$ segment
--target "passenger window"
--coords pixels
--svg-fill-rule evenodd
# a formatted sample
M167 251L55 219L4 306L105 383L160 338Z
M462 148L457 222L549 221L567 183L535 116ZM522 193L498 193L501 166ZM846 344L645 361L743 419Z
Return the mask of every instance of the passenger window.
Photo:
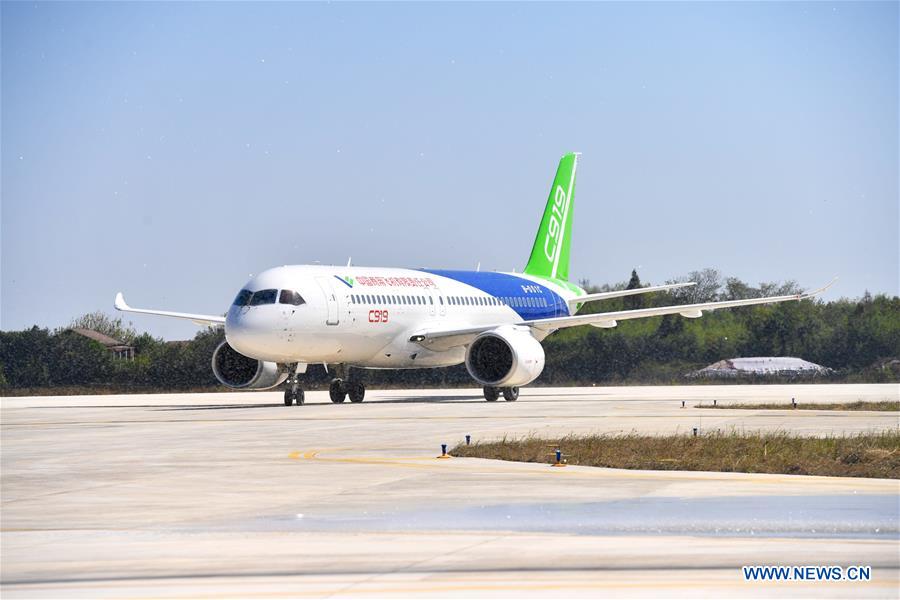
M253 294L250 290L242 289L235 298L233 305L238 306L246 306L249 302Z
M428 303L429 305L433 305L433 298L429 296L428 299Z
M288 304L296 306L300 305L305 304L305 301L300 294L295 291L285 289L280 291L279 302L282 304Z
M276 300L277 290L273 289L255 291L250 301L250 306L255 306L269 304L274 304Z

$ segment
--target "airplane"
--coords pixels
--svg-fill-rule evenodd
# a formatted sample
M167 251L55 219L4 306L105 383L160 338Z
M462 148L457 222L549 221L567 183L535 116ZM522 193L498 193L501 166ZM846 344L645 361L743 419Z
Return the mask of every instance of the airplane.
M792 295L582 314L577 313L585 304L606 299L675 289L695 284L688 282L589 294L568 279L576 171L580 154L571 152L561 158L527 264L521 273L399 268L373 268L350 266L293 265L270 268L253 277L241 288L224 317L129 307L120 291L114 300L116 310L191 320L201 325L224 327L225 339L212 354L212 370L218 380L228 388L262 390L285 384L284 405L304 404L301 376L310 364L332 365L335 373L328 390L333 403L364 401L365 385L356 374L361 369L400 369L446 367L464 363L471 377L482 387L485 401L518 400L519 388L534 381L544 369L545 354L540 341L559 329L584 325L606 328L615 327L619 321L672 314L698 319L705 312L725 308L803 300L819 294L832 284L812 292Z

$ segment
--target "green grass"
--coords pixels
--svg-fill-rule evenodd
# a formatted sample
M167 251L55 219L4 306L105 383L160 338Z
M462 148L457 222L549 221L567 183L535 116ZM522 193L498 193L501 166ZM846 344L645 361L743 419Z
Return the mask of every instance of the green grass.
M761 433L715 432L698 436L686 435L653 436L636 434L612 434L588 436L570 436L557 440L535 437L508 439L457 446L450 453L455 456L484 458L526 462L553 463L554 448L560 448L569 464L627 469L742 472L900 479L900 432L893 430L880 433L871 433L834 437L801 437L786 433Z
M748 403L720 404L697 404L694 408L744 409L765 410L789 410L793 409L804 410L825 410L848 411L900 411L900 401L858 401L847 403L812 403L798 402L795 406L789 403L752 404Z

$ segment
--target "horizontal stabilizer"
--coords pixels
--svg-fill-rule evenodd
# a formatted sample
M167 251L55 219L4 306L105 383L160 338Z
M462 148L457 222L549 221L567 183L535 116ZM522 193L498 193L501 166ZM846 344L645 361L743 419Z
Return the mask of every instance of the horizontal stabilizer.
M684 283L670 284L605 292L584 295L572 299L568 301L571 310L578 305L588 302L603 300L640 294L676 289L696 285L696 282L686 282Z

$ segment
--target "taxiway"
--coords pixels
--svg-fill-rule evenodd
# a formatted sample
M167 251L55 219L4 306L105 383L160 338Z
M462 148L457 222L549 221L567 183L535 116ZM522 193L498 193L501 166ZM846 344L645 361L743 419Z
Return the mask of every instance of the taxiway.
M279 392L13 398L0 399L2 430L2 592L4 597L331 596L345 597L412 596L778 596L897 597L900 562L900 483L886 480L723 473L629 471L437 457L442 442L452 447L468 434L475 440L533 434L551 437L569 433L637 431L651 433L714 429L783 430L819 436L899 427L897 412L767 411L693 408L701 402L842 402L898 398L898 385L797 386L526 388L517 403L484 403L479 390L370 391L364 404L331 405L325 392L308 393L306 406L284 407ZM872 565L873 581L753 583L742 580L741 565Z

